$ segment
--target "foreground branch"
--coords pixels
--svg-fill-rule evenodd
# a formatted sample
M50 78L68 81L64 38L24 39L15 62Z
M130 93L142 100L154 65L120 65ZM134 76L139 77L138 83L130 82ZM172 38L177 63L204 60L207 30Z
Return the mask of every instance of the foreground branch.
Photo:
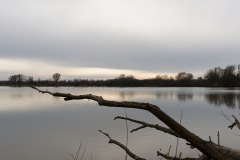
M90 94L82 95L76 95L61 93L54 93L47 91L42 91L35 87L31 87L36 90L37 90L42 93L46 93L57 97L64 97L64 100L68 101L69 100L79 100L86 99L96 101L101 106L115 107L128 108L132 108L144 110L148 111L154 115L171 129L180 135L187 141L189 142L204 154L215 160L230 160L231 158L232 157L227 157L217 150L211 143L204 140L200 138L188 130L164 112L158 107L155 105L147 103L131 102L127 102L125 101L121 102L106 100L103 97Z

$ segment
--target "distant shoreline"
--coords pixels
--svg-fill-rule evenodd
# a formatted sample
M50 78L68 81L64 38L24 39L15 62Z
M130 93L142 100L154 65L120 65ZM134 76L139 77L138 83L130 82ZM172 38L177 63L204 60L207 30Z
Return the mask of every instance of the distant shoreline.
M8 81L0 81L0 86L32 86L55 87L240 87L240 64L237 68L235 65L229 65L224 69L220 67L216 67L212 69L210 69L205 73L203 77L199 77L195 80L192 73L183 72L179 72L174 78L167 75L158 75L154 78L142 79L138 79L131 75L120 74L118 77L112 79L100 80L87 79L61 80L61 73L54 73L51 79L44 80L40 79L36 80L31 76L27 76L22 74L16 74L9 77Z
M17 83L12 83L8 81L0 81L0 86L15 87L26 87L30 86L43 87L124 87L154 87L212 87L217 88L226 87L233 88L240 87L240 85L232 85L234 84L228 85L221 85L217 83L213 84L211 84L206 80L191 80L187 81L171 80L160 80L150 79L140 80L136 79L119 81L120 80L113 79L109 79L111 80L81 80L76 82L70 81L60 81L56 83L57 82L49 81L34 81L30 83L28 82Z

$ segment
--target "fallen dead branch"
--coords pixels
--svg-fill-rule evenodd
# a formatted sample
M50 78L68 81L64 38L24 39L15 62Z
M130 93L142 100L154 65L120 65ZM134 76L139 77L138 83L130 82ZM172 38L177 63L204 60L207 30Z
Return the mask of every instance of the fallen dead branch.
M223 147L202 139L184 127L179 123L173 119L159 108L158 106L148 103L133 102L125 101L120 101L122 102L107 100L100 96L90 94L80 95L73 95L69 93L53 93L49 91L43 91L35 87L30 87L42 93L50 94L51 95L57 97L63 97L65 101L74 100L82 100L84 99L96 101L100 106L114 107L139 109L147 111L151 113L164 123L172 130L178 134L193 146L195 147L205 155L212 159L217 160L235 160L240 159L240 151L238 150L226 149L226 147ZM111 141L111 137L108 134L104 134L110 139ZM126 151L127 151L127 149L123 147L120 147ZM131 154L131 151L126 153ZM111 142L116 142L112 140ZM231 155L230 151L232 151ZM235 156L237 155L238 157Z

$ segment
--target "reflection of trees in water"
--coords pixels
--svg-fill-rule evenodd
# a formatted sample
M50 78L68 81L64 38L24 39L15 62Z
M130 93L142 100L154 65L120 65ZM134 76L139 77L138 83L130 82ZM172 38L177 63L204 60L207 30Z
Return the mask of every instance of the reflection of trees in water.
M189 93L185 94L187 93L178 93L177 96L178 100L181 101L192 100L193 98L193 94Z
M33 94L25 94L17 93L13 93L15 94L10 94L10 97L14 99L18 99L31 98L33 97Z
M136 94L132 91L120 91L119 94L122 100L123 100L127 97L132 97Z
M174 99L174 96L177 97L178 100L181 101L192 100L193 98L193 94L191 93L187 93L171 92L156 92L156 95L157 99Z
M121 98L123 100L127 98L136 96L142 98L143 98L146 96L153 98L155 97L158 99L176 99L181 102L188 101L192 100L195 96L200 96L200 97L204 96L205 100L211 105L213 105L217 107L224 106L231 108L239 107L240 109L240 93L233 93L235 92L229 93L218 93L220 92L212 93L208 93L197 95L193 93L189 92L179 91L164 91L150 92L152 93L147 92L143 92L140 94L137 93L139 92L129 91L121 91L120 90L119 95Z
M156 98L159 99L161 98L166 99L171 98L176 94L173 92L156 92Z
M240 94L237 94L237 97L238 107L240 110Z
M225 105L229 108L235 108L238 102L238 106L240 103L240 95L239 93L235 94L237 93L224 93L220 94L218 93L216 94L205 94L205 98L209 103L214 105L216 106L220 106Z

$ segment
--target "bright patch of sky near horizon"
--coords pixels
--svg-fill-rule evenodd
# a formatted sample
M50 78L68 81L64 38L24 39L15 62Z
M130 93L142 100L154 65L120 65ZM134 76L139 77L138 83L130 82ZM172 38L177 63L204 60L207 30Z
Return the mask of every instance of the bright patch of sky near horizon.
M240 34L239 30L240 26L240 1L234 0L204 0L198 1L184 0L180 1L144 0L52 0L22 0L24 1L10 0L6 1L0 0L0 79L6 79L12 74L22 73L28 75L33 75L35 78L40 77L50 77L54 72L58 72L67 78L75 77L79 78L83 77L88 78L112 78L122 73L128 74L132 74L138 78L151 78L158 74L166 74L173 75L183 71L190 72L197 76L201 76L208 69L218 66L225 67L226 65L239 64L240 54Z

